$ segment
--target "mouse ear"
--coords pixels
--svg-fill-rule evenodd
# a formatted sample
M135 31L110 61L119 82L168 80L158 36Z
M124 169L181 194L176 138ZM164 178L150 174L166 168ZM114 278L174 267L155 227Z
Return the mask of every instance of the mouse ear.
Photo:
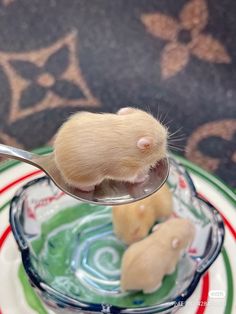
M122 109L118 110L117 114L120 115L130 114L134 112L136 110L134 108L128 107L123 107L125 108L120 108Z
M154 143L154 141L152 137L146 136L148 137L143 137L139 139L137 143L137 147L142 150L145 150L150 148L153 147Z
M171 244L173 249L175 249L179 247L180 243L180 242L179 238L175 238L173 239Z

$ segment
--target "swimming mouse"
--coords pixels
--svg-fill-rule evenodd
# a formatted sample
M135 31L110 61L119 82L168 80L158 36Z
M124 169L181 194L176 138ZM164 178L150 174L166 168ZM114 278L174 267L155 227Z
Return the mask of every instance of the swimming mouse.
M149 231L156 221L166 219L172 214L173 202L173 197L171 192L167 184L164 184L157 192L146 198L142 200L128 204L124 205L113 206L112 211L112 215L113 225L114 231L118 238L122 240L125 244L131 244L144 238L148 235Z
M151 293L157 290L161 286L163 278L166 274L170 274L174 272L177 264L183 253L193 240L195 232L194 225L189 220L181 218L172 218L158 225L156 231L144 239L131 245L125 252L122 259L121 274L121 287L123 291L135 290L133 291L142 291L145 293Z
M54 151L55 161L57 166L65 180L68 184L84 191L92 191L96 185L100 184L105 179L110 179L135 183L141 182L145 180L151 167L166 156L167 144L167 129L149 113L135 108L127 107L119 110L117 114L107 113L98 114L87 112L80 112L73 115L63 124L57 133L54 144Z

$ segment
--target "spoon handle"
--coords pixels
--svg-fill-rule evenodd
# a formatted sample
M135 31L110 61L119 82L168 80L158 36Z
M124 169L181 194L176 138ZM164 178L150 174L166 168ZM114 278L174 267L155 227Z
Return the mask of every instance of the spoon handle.
M33 161L39 157L38 155L24 150L9 146L1 144L0 145L0 156L4 156L12 159L16 159L33 165L38 167L37 163Z

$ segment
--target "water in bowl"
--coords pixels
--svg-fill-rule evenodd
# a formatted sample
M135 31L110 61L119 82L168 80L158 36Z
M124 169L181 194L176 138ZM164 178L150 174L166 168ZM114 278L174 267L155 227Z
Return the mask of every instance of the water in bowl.
M159 300L167 299L176 283L178 268L173 274L165 276L161 288L154 293L150 294L144 294L141 292L132 292L126 293L121 291L120 286L120 270L121 262L126 246L114 235L112 227L112 221L111 208L85 204L79 204L61 211L42 224L40 236L31 240L31 245L34 253L31 257L34 267L47 284L59 291L71 297L84 301L95 303L107 303L123 307L128 307L149 306L158 303ZM186 255L184 264L188 265Z

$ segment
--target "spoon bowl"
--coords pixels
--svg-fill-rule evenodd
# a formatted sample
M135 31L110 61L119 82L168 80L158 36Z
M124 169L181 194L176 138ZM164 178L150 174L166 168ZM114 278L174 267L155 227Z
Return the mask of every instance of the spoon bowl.
M169 172L169 162L167 158L165 158L159 161L156 166L151 169L149 176L144 182L132 184L127 182L123 182L110 180L104 180L100 185L96 186L94 190L90 192L85 192L73 187L69 186L61 175L60 172L56 166L53 153L42 156L16 148L0 144L0 155L13 159L16 159L30 164L40 169L46 173L58 187L67 194L81 201L101 205L118 205L130 203L145 198L160 189L167 179Z

